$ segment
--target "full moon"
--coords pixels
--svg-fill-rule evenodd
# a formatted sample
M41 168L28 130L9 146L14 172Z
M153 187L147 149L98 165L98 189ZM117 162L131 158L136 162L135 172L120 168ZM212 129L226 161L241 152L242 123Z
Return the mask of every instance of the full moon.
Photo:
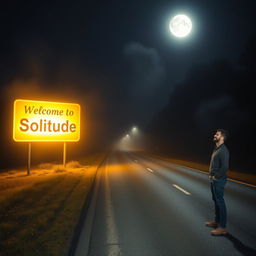
M189 17L185 15L181 14L174 16L171 20L169 26L171 32L174 36L179 37L185 37L191 32L192 28L192 23Z

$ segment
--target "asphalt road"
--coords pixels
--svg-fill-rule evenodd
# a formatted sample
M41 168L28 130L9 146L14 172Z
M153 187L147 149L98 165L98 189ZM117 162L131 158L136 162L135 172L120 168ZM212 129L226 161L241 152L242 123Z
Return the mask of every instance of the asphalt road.
M89 245L89 255L119 255L144 256L173 255L177 256L188 255L204 256L217 255L225 256L248 255L256 255L256 188L229 181L225 188L225 197L227 208L228 221L227 226L229 234L225 236L215 237L210 234L211 228L205 226L204 221L213 220L214 208L210 190L210 185L207 175L201 172L177 165L155 158L128 152L112 152L101 170L101 174L91 235ZM84 241L80 238L76 256L86 255L83 245Z

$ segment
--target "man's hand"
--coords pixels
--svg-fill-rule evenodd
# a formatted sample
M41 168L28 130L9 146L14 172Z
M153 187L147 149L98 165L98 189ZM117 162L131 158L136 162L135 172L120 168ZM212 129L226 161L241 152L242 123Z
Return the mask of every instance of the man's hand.
M209 175L209 179L212 180L218 180L214 177L216 176Z

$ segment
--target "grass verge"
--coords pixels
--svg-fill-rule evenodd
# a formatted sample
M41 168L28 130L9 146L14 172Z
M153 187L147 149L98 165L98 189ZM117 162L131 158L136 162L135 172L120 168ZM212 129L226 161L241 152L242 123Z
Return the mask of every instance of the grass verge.
M26 172L14 170L0 173L0 256L15 255L24 255L28 256L33 255L55 256L64 255L67 253L73 233L88 192L90 188L98 166L105 156L103 153L84 158L77 162L73 161L67 164L67 168L49 163L42 164L32 169L30 176L26 176Z

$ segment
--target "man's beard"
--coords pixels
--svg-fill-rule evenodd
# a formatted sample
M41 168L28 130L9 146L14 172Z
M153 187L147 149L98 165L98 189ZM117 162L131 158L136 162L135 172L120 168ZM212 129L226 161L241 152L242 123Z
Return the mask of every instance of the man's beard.
M214 141L215 143L219 141L219 138L218 140L215 136L213 139L213 143Z

